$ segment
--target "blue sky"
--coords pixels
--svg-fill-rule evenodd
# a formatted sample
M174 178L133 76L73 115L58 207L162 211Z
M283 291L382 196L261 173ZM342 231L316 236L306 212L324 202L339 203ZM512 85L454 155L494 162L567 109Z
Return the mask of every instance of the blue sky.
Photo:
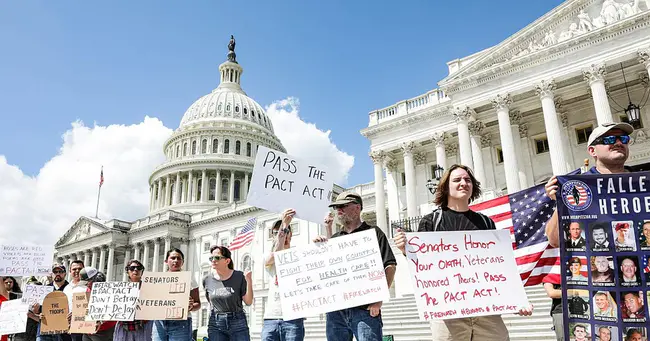
M368 124L368 112L420 94L436 87L436 82L447 75L446 61L471 54L500 42L559 4L560 0L442 1L206 1L0 1L0 154L29 175L36 175L41 167L56 154L61 145L61 136L78 118L88 125L137 124L147 115L160 118L168 128L176 128L187 106L218 85L218 65L225 60L230 33L236 36L238 61L245 69L242 84L246 92L263 106L290 96L299 98L301 118L331 132L331 137L340 149L357 157L349 178L348 185L371 181L374 177L368 156L369 142L358 132Z

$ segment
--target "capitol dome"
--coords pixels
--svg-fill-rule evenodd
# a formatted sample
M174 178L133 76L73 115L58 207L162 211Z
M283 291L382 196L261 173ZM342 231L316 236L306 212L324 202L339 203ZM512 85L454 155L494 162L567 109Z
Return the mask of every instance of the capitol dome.
M230 38L228 60L219 66L220 76L220 83L218 87L194 102L183 115L179 126L164 144L165 162L155 169L149 179L150 189L150 213L169 209L181 212L194 213L217 207L231 205L245 202L249 187L257 149L261 145L284 152L286 151L278 138L274 135L272 123L260 105L243 91L240 81L243 69L236 60L234 36Z

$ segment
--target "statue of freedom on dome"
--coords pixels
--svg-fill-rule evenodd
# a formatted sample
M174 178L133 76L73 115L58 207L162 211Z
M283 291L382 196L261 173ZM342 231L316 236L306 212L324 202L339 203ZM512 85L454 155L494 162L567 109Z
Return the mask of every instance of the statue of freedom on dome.
M229 62L237 63L236 58L235 50L236 42L234 36L235 35L231 35L231 38L229 42L228 47L229 51L227 57Z

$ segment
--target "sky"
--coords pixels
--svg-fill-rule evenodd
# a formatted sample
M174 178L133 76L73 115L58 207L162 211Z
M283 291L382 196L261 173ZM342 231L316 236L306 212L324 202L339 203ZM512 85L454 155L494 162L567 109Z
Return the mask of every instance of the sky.
M0 1L0 198L1 214L11 222L29 218L29 227L50 232L49 223L68 227L79 215L93 213L99 167L104 166L107 180L102 215L135 218L146 213L148 202L148 175L163 160L162 145L178 125L184 112L194 101L218 86L218 65L226 60L227 46L231 33L237 40L237 60L243 67L242 85L247 94L265 107L288 153L320 157L339 171L337 181L346 187L374 180L368 142L359 132L368 125L368 113L437 88L436 83L447 75L447 61L466 56L499 43L562 2L558 0L446 1L207 1L118 1L104 2L54 1Z

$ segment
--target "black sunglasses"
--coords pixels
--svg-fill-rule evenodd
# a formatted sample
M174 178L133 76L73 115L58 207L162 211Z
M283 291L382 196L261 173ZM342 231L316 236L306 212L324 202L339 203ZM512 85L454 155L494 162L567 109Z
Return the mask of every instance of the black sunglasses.
M144 266L126 266L125 269L127 271L140 271L144 270Z
M222 259L226 259L228 257L220 256L210 256L209 259L209 261L213 262L214 261L218 261Z
M596 139L592 142L592 145L602 144L603 145L611 145L615 144L617 140L620 140L622 144L628 144L630 141L630 136L628 135L622 135L618 136L614 135L610 135L608 136L603 136Z
M64 274L67 272L60 270L55 270L54 269L53 274Z

